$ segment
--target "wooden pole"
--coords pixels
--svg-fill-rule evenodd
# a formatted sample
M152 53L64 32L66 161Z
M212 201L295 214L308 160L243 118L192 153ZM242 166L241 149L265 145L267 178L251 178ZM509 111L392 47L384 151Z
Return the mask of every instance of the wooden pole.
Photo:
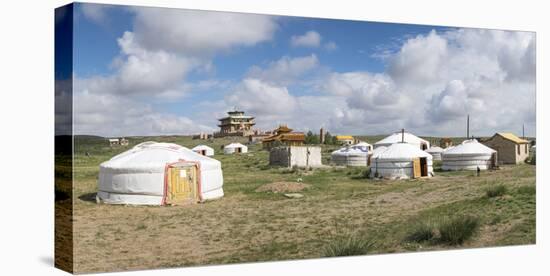
M404 129L402 129L402 143L404 143Z
M469 139L470 138L469 133L469 113L467 116L467 137L465 138Z

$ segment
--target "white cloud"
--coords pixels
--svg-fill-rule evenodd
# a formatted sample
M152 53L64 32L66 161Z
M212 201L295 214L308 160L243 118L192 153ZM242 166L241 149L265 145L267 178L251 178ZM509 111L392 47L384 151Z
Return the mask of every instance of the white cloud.
M209 132L214 131L212 127L196 123L191 119L187 117L164 113L157 112L148 104L143 103L124 96L107 94L91 94L76 85L74 94L74 133L79 134L92 134L104 136L124 136L147 135L161 135L178 134L183 135L194 134L203 131Z
M89 20L95 23L100 25L104 25L107 20L106 11L111 6L102 4L84 3L79 3L83 16Z
M384 59L388 62L387 71L381 73L363 72L333 72L318 80L312 90L320 93L306 96L293 90L293 83L309 83L311 76L303 73L308 70L290 70L291 58L284 58L270 63L266 68L254 67L248 73L244 84L226 99L226 107L241 101L246 104L238 106L257 117L258 127L272 128L279 122L287 123L295 128L315 130L322 126L334 133L367 134L384 134L404 128L422 135L464 135L466 114L471 114L471 132L475 135L490 135L496 131L518 131L525 122L529 133L535 134L535 96L534 71L534 36L529 33L510 33L498 31L487 31L468 29L460 29L439 33L434 31L404 40L402 46ZM309 68L309 66L296 66L296 68ZM321 67L316 61L314 68Z
M147 8L135 8L136 17L134 23L134 30L136 41L145 48L149 50L166 50L189 56L209 56L221 51L227 51L234 47L245 46L252 46L262 42L271 40L274 33L277 29L276 17L264 15L246 14L223 12L200 11L175 9Z
M291 45L294 47L308 47L315 48L320 46L321 44L321 36L318 32L314 31L309 31L305 33L305 34L297 36L292 36L291 39Z
M256 78L266 82L284 85L288 85L294 82L303 75L311 71L319 66L319 61L316 55L312 54L313 55L293 58L286 56L276 61L272 62L264 69L258 66L252 66L246 76L250 78Z
M333 74L322 86L327 92L345 97L347 106L336 112L330 124L338 129L352 130L350 126L368 125L370 133L387 133L403 127L425 134L444 135L463 135L466 115L472 115L472 130L479 135L489 135L496 131L518 131L523 123L527 124L531 133L535 134L535 87L534 34L525 32L514 32L468 29L458 29L439 34L434 31L406 40L398 51L388 56L388 70L384 73L374 75L367 72L352 72ZM377 128L377 122L384 122L383 126Z
M338 47L336 43L332 41L328 42L324 44L324 48L329 51L333 51L337 49Z
M271 39L277 28L276 18L272 16L232 13L137 7L130 10L135 14L133 30L127 31L117 40L121 54L113 60L112 65L114 72L110 75L75 79L75 115L75 132L81 134L121 135L189 134L201 131L213 131L211 127L197 123L190 118L163 112L159 112L152 107L151 103L169 100L180 100L193 91L202 91L214 87L227 88L229 84L225 81L189 83L186 78L189 73L194 71L200 74L209 74L216 71L211 60L217 53L230 51L237 48L252 46ZM82 4L82 13L91 20L102 21L106 19L104 5L92 5Z
M265 116L269 118L286 118L287 115L292 115L297 106L297 101L289 92L286 87L272 85L258 79L248 78L242 81L236 88L235 91L226 97L226 103L230 106L236 107L239 109L245 110L249 113L259 116Z
M212 131L218 116L235 106L257 117L258 127L265 129L273 128L279 123L285 123L298 130L315 130L323 126L333 133L368 134L388 133L403 128L423 135L463 135L465 115L470 114L472 118L472 132L476 135L489 135L496 131L518 131L523 123L527 123L528 133L535 134L535 37L534 33L468 29L456 29L439 33L434 31L403 40L395 50L383 52L383 57L387 70L378 73L362 71L334 72L324 75L317 74L322 67L316 55L297 57L284 56L261 67L252 65L241 81L214 80L191 83L185 79L192 72L199 74L211 74L216 71L213 61L213 56L271 40L277 28L276 18L271 16L150 8L136 8L133 29L126 32L118 39L120 54L113 62L113 75L75 79L75 131L82 134L121 135L187 134L203 131ZM159 100L180 100L193 91L199 93L213 89L227 91L222 100L196 103L206 111L191 118L155 110L153 103ZM337 45L333 41L324 43L320 33L309 31L302 35L290 38L293 47L322 47L326 50L336 49ZM85 11L91 20L102 18L103 11Z
M419 35L415 38L409 40L402 46L400 51L396 55L392 57L389 66L389 74L398 82L402 82L411 81L419 83L429 83L441 77L441 68L445 59L447 59L448 51L447 40L432 31L427 36Z

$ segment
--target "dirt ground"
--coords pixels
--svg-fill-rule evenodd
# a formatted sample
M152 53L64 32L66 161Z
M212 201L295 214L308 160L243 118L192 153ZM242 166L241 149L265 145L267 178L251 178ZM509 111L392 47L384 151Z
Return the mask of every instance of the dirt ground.
M297 182L275 182L273 183L265 184L259 187L254 191L259 192L271 192L275 193L288 192L297 192L301 191L310 187L311 185L303 183Z
M376 249L373 254L381 253L495 246L514 244L531 244L535 242L535 165L506 166L497 171L485 172L478 178L471 172L436 172L436 176L428 179L393 181L377 181L363 178L365 168L338 168L307 171L293 171L267 167L267 153L253 146L250 154L237 156L215 155L223 163L225 196L219 200L189 206L124 206L96 204L94 199L96 190L98 164L115 154L111 149L104 149L89 157L77 156L75 163L74 237L75 269L77 273L144 269L198 265L311 258L323 257L323 249L332 239L345 234L359 235L376 241ZM403 241L415 221L435 217L450 217L457 214L473 214L481 219L481 227L474 237L463 245L458 247L408 243ZM505 185L508 191L505 197L487 198L484 190L495 185ZM280 192L297 192L306 196L299 199L287 199ZM192 140L173 140L188 147L193 146Z

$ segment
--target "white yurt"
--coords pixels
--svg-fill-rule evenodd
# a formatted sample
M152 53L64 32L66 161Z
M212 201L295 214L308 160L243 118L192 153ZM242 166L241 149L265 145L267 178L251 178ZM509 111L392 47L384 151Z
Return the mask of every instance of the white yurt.
M175 205L219 198L223 196L223 177L220 162L216 160L199 154L189 149L176 144L168 143L145 142L100 164L97 200L101 202L113 204L164 205L171 204Z
M430 145L429 141L425 140L414 135L410 133L406 132L402 133L401 131L390 135L374 144L374 148L381 147L379 146L384 146L388 147L396 143L404 142L415 146L422 150L430 149Z
M358 146L354 145L349 147L344 147L332 152L331 155L331 160L335 165L348 166L368 166L368 157L370 152L368 146Z
M413 145L406 143L395 143L388 147L383 151L378 153L371 158L371 171L370 176L391 179L405 179L419 177L429 177L433 176L433 167L432 156Z
M474 139L466 140L460 144L446 150L442 154L442 170L475 170L479 167L480 170L486 170L494 167L497 163L497 151L494 150L480 143Z
M457 146L450 146L448 147L443 149L444 151L444 152L453 148Z
M388 148L384 146L380 146L378 147L377 147L370 152L370 156L367 158L369 158L368 163L369 166L372 166L373 160L378 156L384 151Z
M372 145L366 142L360 142L351 146L357 148L365 149L372 153L373 147Z
M371 159L376 158L378 156L388 148L384 146L378 146L380 147L376 147L372 152L372 154Z
M435 160L441 160L441 156L444 151L444 149L440 147L436 146L433 146L426 150L426 152L432 155L434 161Z
M238 143L232 143L223 147L225 148L223 150L225 155L226 154L243 153L247 153L248 151L248 147L242 144Z
M214 156L214 149L208 146L204 145L199 145L195 147L191 150L205 156Z

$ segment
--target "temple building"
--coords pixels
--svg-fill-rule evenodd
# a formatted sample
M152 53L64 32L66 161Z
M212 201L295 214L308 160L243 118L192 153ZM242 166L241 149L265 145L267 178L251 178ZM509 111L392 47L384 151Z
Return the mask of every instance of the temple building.
M244 115L244 111L229 111L228 116L217 120L221 122L217 125L221 128L219 132L214 133L214 137L237 136L248 136L254 134L252 128L255 124L254 117L246 115Z
M305 141L305 134L302 132L292 132L293 130L289 128L285 125L281 125L273 131L273 135L263 139L262 142L263 148L269 150L274 147L281 146L302 146Z

